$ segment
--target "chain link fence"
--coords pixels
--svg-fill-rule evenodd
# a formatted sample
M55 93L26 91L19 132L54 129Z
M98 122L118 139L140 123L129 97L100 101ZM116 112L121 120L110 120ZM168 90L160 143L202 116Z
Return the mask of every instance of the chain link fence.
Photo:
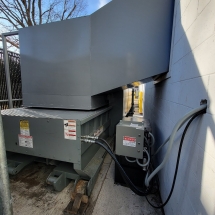
M21 79L20 59L20 55L16 53L8 51L9 62L10 72L11 85L12 97L15 101L13 101L13 107L19 107L22 105L22 101L18 99L23 99L22 98ZM1 109L5 109L9 108L8 102L7 87L6 82L6 78L4 64L3 53L3 49L0 49L0 105ZM16 101L17 98L18 100Z

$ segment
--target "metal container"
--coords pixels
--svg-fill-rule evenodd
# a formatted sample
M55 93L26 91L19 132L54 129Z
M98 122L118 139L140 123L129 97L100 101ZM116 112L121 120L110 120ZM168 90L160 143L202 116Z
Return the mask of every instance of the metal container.
M40 157L72 163L80 169L83 169L99 148L98 146L81 142L81 135L92 135L97 132L103 133L110 126L109 110L112 108L106 108L96 111L88 111L90 112L82 111L58 110L36 109L18 108L16 109L10 109L2 111L3 122L5 134L6 148L7 151Z
M29 107L40 107L88 110L95 109L107 104L106 96L102 93L112 90L131 83L135 81L143 80L168 71L172 28L173 0L132 0L114 0L108 4L89 16L58 22L19 29L22 81L23 105Z

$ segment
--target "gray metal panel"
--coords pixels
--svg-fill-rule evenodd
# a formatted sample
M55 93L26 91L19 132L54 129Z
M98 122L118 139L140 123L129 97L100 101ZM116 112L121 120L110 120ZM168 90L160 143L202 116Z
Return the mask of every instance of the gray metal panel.
M9 116L14 117L12 116L23 117L35 118L54 119L66 119L64 120L70 119L79 120L81 124L83 124L100 115L103 113L104 113L111 109L111 107L107 107L109 108L103 108L98 110L92 111L81 111L61 110L46 109L26 108L22 108L10 109L2 110L1 112L2 116Z
M174 1L170 0L115 0L110 3L93 14L91 19L92 33L91 65L92 79L97 81L97 84L92 84L92 95L106 91L140 80L168 71L169 60L171 39L173 6Z
M142 159L143 157L143 150L144 132L144 127L138 128L125 125L122 122L118 124L116 130L116 154L119 155L125 156ZM131 138L136 138L136 147L134 147L123 145L123 138L124 136L133 137Z
M90 17L83 17L59 22L51 23L44 25L37 26L21 29L19 30L22 80L23 105L29 107L46 107L55 108L78 109L82 109L89 110L98 108L108 103L101 97L91 98L91 86L90 63L90 44L91 38L90 21Z
M36 109L23 108L11 109L1 111L2 115L5 134L6 146L7 151L30 155L63 161L78 164L80 168L84 168L100 147L96 145L81 143L81 135L88 135L98 130L102 126L104 126L104 131L109 121L109 113L110 107L95 111L82 111L60 110ZM18 141L18 136L20 133L20 120L28 120L30 130L30 134L33 138L33 148L19 146ZM64 119L71 119L76 120L76 132L77 140L69 140L64 138Z
M119 155L137 158L143 158L143 152L144 134L145 130L150 131L151 131L151 127L149 121L146 119L133 116L134 117L125 117L121 120L117 126L116 131L116 154ZM123 144L123 136L127 136L136 138L136 147L127 146Z
M27 107L42 107L57 108L75 109L84 110L89 110L98 108L106 105L107 101L105 100L105 96L97 96L93 97L89 96L80 96L60 95L44 95L46 94L40 95L28 93L23 93L23 105Z
M123 117L123 119L119 122L123 123L123 125L131 126L129 125L134 124L135 124L139 126L144 126L145 129L150 132L151 130L151 126L149 120L143 118L143 117L134 116L132 117Z
M21 117L17 117L3 116L3 124L5 133L6 145L6 150L12 152L30 155L58 160L75 163L81 163L81 152L80 139L74 140L70 140L64 139L64 130L63 121L59 119L49 119L49 120L42 118ZM29 121L30 129L30 134L33 138L33 148L22 147L18 145L18 134L20 134L20 128L19 124L21 119L25 119ZM77 135L80 136L80 125L77 129Z
M160 74L168 70L172 26L173 0L114 0L90 16L21 29L19 32L20 38L20 48L23 91L23 104L27 106L41 107L77 109L94 109L104 105L104 99L98 98L94 98L90 99L91 96L123 86L130 83Z
M90 43L91 39L90 24L90 17L85 17L69 20L25 28L19 30L20 42L21 65L23 89L23 94L50 95L85 96L90 94L91 85L90 78Z

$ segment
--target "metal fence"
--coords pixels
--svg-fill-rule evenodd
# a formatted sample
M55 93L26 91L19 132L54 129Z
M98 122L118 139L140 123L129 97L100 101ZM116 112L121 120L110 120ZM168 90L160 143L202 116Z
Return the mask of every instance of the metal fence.
M16 53L8 51L9 65L10 71L11 87L13 102L13 107L20 107L22 104L22 98L21 79L20 59L20 55ZM9 108L8 98L7 91L7 87L5 71L3 53L3 49L0 49L0 103L1 109L5 109Z

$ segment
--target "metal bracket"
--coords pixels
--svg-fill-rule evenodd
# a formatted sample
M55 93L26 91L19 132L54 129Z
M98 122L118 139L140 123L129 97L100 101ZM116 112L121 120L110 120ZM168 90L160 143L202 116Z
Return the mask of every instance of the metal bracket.
M34 157L25 155L14 154L14 155L9 156L8 161L7 159L8 167L8 173L12 175L16 175L17 174L25 167L29 164L34 161Z
M57 191L61 191L68 185L70 181L66 178L64 173L59 174L58 172L52 172L49 176L46 181L48 184L53 185L54 189Z
M207 104L207 100L205 99L203 99L200 101L200 105L202 105Z
M154 85L159 83L169 78L170 78L170 73L168 70L167 72L157 75L153 77L152 78L154 82Z
M107 152L101 147L99 149L87 165L83 170L76 168L76 165L75 168L76 172L78 172L81 177L88 180L89 181L87 185L86 192L86 193L89 197L91 193L95 184L100 170L104 160L105 156ZM112 140L113 142L114 137L112 137L107 139L108 142L111 146ZM87 176L89 177L84 177Z
M73 164L67 163L60 163L50 174L46 180L47 183L53 186L56 191L61 191L69 184L71 180L75 180L75 183L77 183L77 181L80 177L79 176L75 171L73 168Z

